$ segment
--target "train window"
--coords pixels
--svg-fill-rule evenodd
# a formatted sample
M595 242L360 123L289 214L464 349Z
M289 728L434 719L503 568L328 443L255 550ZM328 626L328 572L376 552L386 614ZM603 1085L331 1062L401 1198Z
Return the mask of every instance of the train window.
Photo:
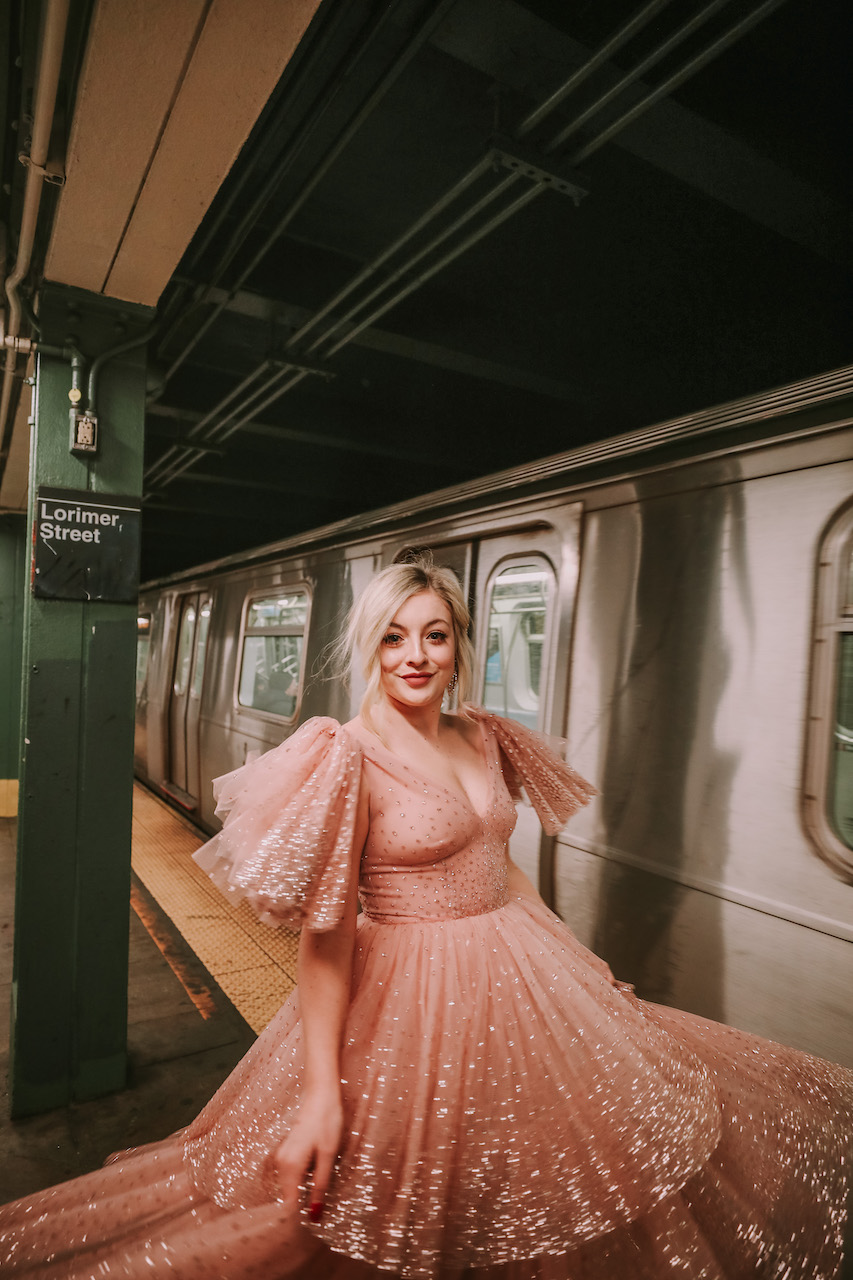
M273 595L250 599L246 609L242 646L242 658L238 689L238 702L242 706L291 720L295 718L301 680L303 650L309 603L308 592L303 588L283 590Z
M504 564L492 581L488 597L488 635L484 669L483 704L489 710L515 719L531 728L538 727L540 705L543 694L543 652L548 628L550 604L553 598L554 573L545 560L537 556Z
M849 848L853 849L853 632L839 637L839 650L834 748L829 791L830 818L836 832Z
M193 661L193 672L190 696L200 699L203 683L205 662L212 604L211 598L206 598L201 601L195 639L195 653Z
M834 739L828 791L829 816L836 833L849 848L853 849L853 535L845 543L842 556L841 575L842 584L835 678Z
M137 619L136 685L137 697L144 686L147 674L151 639L151 614L140 614Z
M178 697L186 694L188 686L193 650L193 643L196 620L196 610L194 604L186 605L182 613L175 670L174 692Z
M812 696L805 787L805 812L807 825L822 855L848 875L853 867L853 506L847 506L831 525L822 545L819 571Z

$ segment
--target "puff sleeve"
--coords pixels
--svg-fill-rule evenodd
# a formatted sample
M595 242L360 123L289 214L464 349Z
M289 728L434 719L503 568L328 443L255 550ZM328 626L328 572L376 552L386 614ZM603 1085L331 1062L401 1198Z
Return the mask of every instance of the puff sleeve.
M498 716L477 707L465 706L465 713L491 727L499 745L504 776L511 794L517 798L526 793L546 832L553 835L560 831L570 816L589 802L597 790L567 764L553 749L546 738L515 721Z
M222 830L193 856L230 901L247 900L261 919L269 924L303 925L317 932L333 928L342 918L349 882L361 776L361 751L354 739L332 718L314 718L281 744L252 762L213 781L217 815L225 817Z

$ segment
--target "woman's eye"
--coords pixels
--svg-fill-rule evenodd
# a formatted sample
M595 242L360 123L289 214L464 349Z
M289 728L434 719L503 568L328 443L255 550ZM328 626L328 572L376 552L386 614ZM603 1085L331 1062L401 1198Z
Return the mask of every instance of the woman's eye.
M386 645L393 645L399 643L402 637L396 633L388 633L383 639L383 643Z
M447 633L440 631L433 631L428 634L428 639L438 643L444 643L447 639Z

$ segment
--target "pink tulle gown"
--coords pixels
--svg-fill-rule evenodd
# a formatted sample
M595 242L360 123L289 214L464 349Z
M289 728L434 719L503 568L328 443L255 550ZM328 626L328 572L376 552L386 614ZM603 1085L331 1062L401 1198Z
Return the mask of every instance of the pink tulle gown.
M840 1269L846 1173L853 1131L853 1073L729 1028L637 1000L544 905L508 895L504 850L515 820L514 797L522 783L548 830L557 830L592 791L529 730L476 711L492 782L486 811L399 762L391 753L326 719L313 719L280 747L221 781L220 805L231 813L222 832L196 856L228 893L249 897L263 916L327 929L341 917L360 784L370 787L370 829L361 864L361 901L353 984L342 1057L347 1131L323 1220L316 1225L279 1203L269 1156L287 1133L298 1105L304 1058L297 991L192 1125L167 1140L117 1157L104 1169L0 1209L0 1275L40 1277L147 1277L354 1280L399 1276L417 1280L733 1280L831 1277Z

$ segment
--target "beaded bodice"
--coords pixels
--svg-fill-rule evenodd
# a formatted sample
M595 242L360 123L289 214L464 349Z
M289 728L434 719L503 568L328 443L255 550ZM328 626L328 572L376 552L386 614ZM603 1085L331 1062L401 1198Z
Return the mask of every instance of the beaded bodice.
M468 706L465 713L480 724L489 779L488 798L483 811L478 813L464 793L452 790L400 761L372 735L357 733L329 718L311 719L278 748L214 782L218 814L224 817L223 830L193 856L226 894L235 901L246 899L263 920L325 930L341 921L353 872L353 849L361 788L369 790L369 831L360 861L359 890L364 911L373 920L392 922L462 918L494 910L508 901L506 845L515 823L514 801L524 788L546 830L554 833L594 792L538 735L511 721Z
M480 814L466 797L404 764L376 740L357 739L363 754L363 780L369 789L370 827L361 861L359 896L364 912L373 920L386 923L413 922L422 919L449 919L480 914L504 905L508 899L506 849L517 815L502 774L497 743L486 722L481 723L489 780L487 808Z

